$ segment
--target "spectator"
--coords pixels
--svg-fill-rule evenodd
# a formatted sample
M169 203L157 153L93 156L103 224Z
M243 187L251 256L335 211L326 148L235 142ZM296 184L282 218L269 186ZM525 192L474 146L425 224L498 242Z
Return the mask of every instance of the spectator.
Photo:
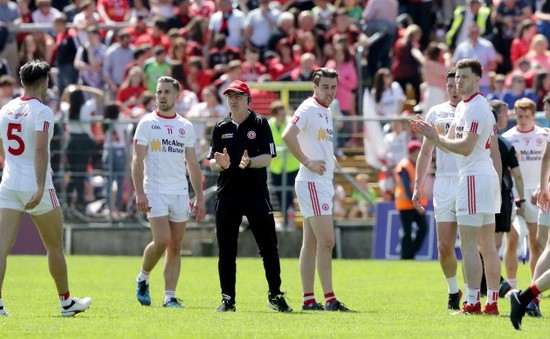
M397 38L397 32L398 0L369 0L366 5L363 16L367 24L364 30L365 34L370 37L377 33L379 37L370 47L368 53L368 62L367 69L370 77L374 77L377 70L381 68L391 68L391 62L390 53Z
M169 49L169 40L166 34L167 23L165 19L158 17L153 20L152 24L151 29L142 34L137 38L133 44L136 46L141 46L145 44L155 47L162 46L166 53Z
M203 101L197 104L192 106L186 116L192 122L194 127L196 140L195 142L197 154L202 154L207 151L209 143L207 132L211 132L210 128L214 126L214 121L218 121L228 114L228 109L221 101L218 95L217 90L214 86L208 86L204 88L203 87L201 95Z
M333 210L333 214L335 217L344 218L348 216L348 212L344 206L344 205L346 198L346 193L344 187L340 184L334 182L334 187Z
M104 60L107 47L102 43L99 30L95 27L89 27L87 31L89 39L87 43L78 48L74 63L75 68L79 70L79 83L88 86L96 88L103 88L104 82L102 67Z
M340 108L342 114L347 117L352 116L357 116L355 92L357 88L358 79L354 61L346 44L337 44L335 48L334 60L327 61L326 67L336 69L338 73L338 77L339 85L336 92L336 98L338 101ZM338 143L339 147L345 145L348 140L354 141L359 129L357 121L345 121L339 132L340 137Z
M62 9L63 15L64 13L66 17L68 21L69 22L73 22L74 20L75 15L79 13L81 10L81 0L71 0L69 4L65 5Z
M133 0L133 7L131 7L129 11L126 12L125 17L125 21L132 23L138 22L138 18L146 23L151 21L152 17L149 4L147 0Z
M422 107L423 105L423 112L427 113L430 108L438 104L445 102L448 98L445 80L449 62L450 64L450 56L445 45L436 43L430 43L426 50L422 70L423 79L426 86L424 93Z
M129 1L125 0L97 0L97 11L101 18L102 22L109 24L124 22L126 14L130 11Z
M103 99L103 93L101 90L87 86L80 86L70 85L66 89L62 97L61 110L67 114L69 139L66 150L67 158L67 169L69 172L69 183L67 187L67 193L69 196L69 205L81 212L84 212L86 200L85 199L85 182L87 175L88 167L92 162L92 158L98 154L98 144L93 135L91 125L93 116ZM86 100L84 93L94 94L94 98ZM71 199L74 190L76 193L76 200Z
M17 96L19 93L15 90L16 80L13 76L9 75L2 75L0 78L0 107L2 107Z
M534 86L534 90L536 95L538 99L537 104L537 111L544 111L544 99L549 92L550 94L550 74L548 70L539 70L535 78Z
M545 36L541 34L537 34L532 39L530 48L529 52L525 55L527 59L531 64L533 68L550 69L550 53L548 50L549 43Z
M96 26L100 23L101 19L99 15L96 11L95 3L91 0L80 0L80 12L75 15L73 21L74 26L78 31L78 39L81 45L84 46L88 43L89 39L89 33L88 29Z
M398 164L396 170L395 204L396 208L399 212L402 223L402 229L403 233L401 241L401 259L412 260L420 249L424 241L427 231L427 226L425 216L416 210L412 201L413 189L415 178L415 163L421 148L421 143L415 140L411 140L407 145L408 156L402 159ZM417 226L416 237L412 240L412 229L413 221ZM428 201L422 193L423 198L422 205L425 207Z
M45 60L45 52L43 46L39 46L36 42L33 34L28 34L25 38L22 44L21 44L19 53L20 67L28 62L36 59L39 60Z
M157 85L157 81L160 77L168 75L170 71L170 65L166 59L166 52L162 46L155 47L153 53L155 59L145 64L144 69L144 73L146 85L149 91L154 92Z
M78 71L74 65L79 44L76 30L67 27L67 17L62 12L54 18L54 27L57 33L56 38L56 45L57 47L55 52L54 65L58 69L57 81L57 85L59 93L62 93L68 85L77 83L78 79Z
M209 42L208 46L212 49L215 35L220 33L225 35L227 45L241 49L243 46L243 30L245 22L245 15L238 9L232 9L231 0L217 0L218 10L211 16L208 26L207 38Z
M357 0L343 0L342 3L343 6L346 10L351 22L355 24L359 22L363 17L363 12L361 8L358 3L360 2Z
M143 35L148 34L148 30L147 26L148 22L146 19L147 17L140 13L138 13L135 18L130 19L131 26L126 28L129 33L130 33L131 37L131 43L135 46L141 47L146 44L150 47L152 46L150 44L145 42L140 45L137 44L138 39Z
M333 15L336 11L336 7L327 0L315 0L316 6L311 9L313 15L317 24L326 30L328 30L332 25L332 21Z
M534 16L536 20L537 27L537 31L541 34L545 35L548 41L550 38L550 1L546 0L543 0L539 2L540 4L539 9L536 11Z
M115 103L104 106L103 119L108 121L103 123L103 132L105 136L102 158L103 168L106 173L106 182L104 194L107 200L107 205L111 214L111 218L116 221L120 220L124 211L123 204L127 159L128 138L126 134L128 123L121 115L122 107ZM113 203L113 185L116 181L116 195Z
M493 89L486 97L488 101L497 100L501 100L505 90L505 76L502 74L496 74L494 78L493 85Z
M354 51L359 41L367 38L355 25L356 24L351 23L346 11L344 8L340 8L334 12L334 23L331 29L329 29L325 36L326 42L334 44L336 42L340 42L341 37L344 37L348 47L350 51Z
M257 82L261 75L266 74L267 70L265 66L260 61L259 63L260 55L258 49L254 47L248 47L245 51L245 60L242 64L242 79L245 81Z
M181 116L186 117L191 109L195 106L199 104L198 96L192 91L182 88L178 97L176 101L176 113Z
M510 59L514 67L521 57L525 55L529 52L533 37L537 34L535 23L529 19L525 19L527 20L522 21L517 32L516 38L512 42L510 52Z
M193 56L188 59L187 64L187 83L189 87L197 96L201 100L200 96L204 87L208 86L212 83L212 79L208 72L203 69L203 62L201 58L197 56Z
M116 103L121 106L121 109L127 112L131 111L133 107L139 104L139 100L143 94L147 89L145 85L144 75L142 70L139 66L135 66L130 69L128 74L122 83L117 93L116 98Z
M450 49L453 50L461 43L467 40L469 35L469 28L472 24L476 24L480 31L480 35L486 38L490 37L492 33L491 8L484 5L481 0L466 0L466 6L462 5L456 7L453 12L452 19L449 30L446 34L446 42ZM443 3L451 2L448 0Z
M300 58L300 65L292 70L290 74L290 80L299 82L302 81L311 81L314 72L319 68L316 64L315 54L309 53L303 53Z
M210 49L208 53L209 57L209 61L208 64L210 69L214 69L218 65L223 64L227 64L233 60L241 60L241 49L226 44L226 38L224 34L217 34L214 38L213 48Z
M173 1L171 0L150 0L149 2L151 7L151 11L152 15L161 18L166 19L173 15L174 8Z
M20 18L17 4L13 1L7 0L0 0L0 22L4 24L0 29L0 34L5 34L5 42L3 46L0 46L0 60L5 59L9 65L9 69L15 71L19 69L19 64L18 47L15 32L10 32L6 26L11 25L16 23L16 20Z
M427 46L431 40L432 32L433 27L434 29L434 17L433 8L434 0L423 0L419 1L415 0L408 0L405 6L405 13L409 14L415 24L418 25L423 33L419 40L419 44L418 48L424 50Z
M151 56L151 47L148 45L142 45L142 46L134 48L133 57L133 61L127 64L125 68L125 78L128 74L130 69L136 66L137 66L143 69L147 61Z
M483 68L483 73L480 82L480 87L481 93L485 95L489 93L490 89L490 85L489 72L497 70L497 65L499 58L492 43L484 38L480 37L480 29L476 24L472 24L469 28L469 39L459 44L456 49L453 56L453 62L456 63L459 59L474 58L480 62Z
M407 144L409 141L409 135L407 132L405 120L400 119L398 120L394 120L385 126L391 126L390 130L385 134L383 138L383 142L385 147L386 155L386 164L388 168L393 169L395 168L399 161L407 156Z
M416 25L411 25L406 28L402 38L397 41L394 51L394 62L392 66L392 73L396 82L398 82L404 92L407 90L407 85L411 85L414 91L415 99L417 104L420 103L421 66L424 60L422 54L419 49L419 43L423 33L420 27Z
M294 222L293 218L295 209L293 189L298 171L300 163L287 148L282 138L282 134L290 119L287 113L287 110L281 101L277 100L272 102L270 106L271 116L269 123L273 137L274 143L279 156L273 159L270 166L272 185L275 191L280 208L281 213L284 221L284 228L287 229L294 227ZM285 177L285 182L283 187L283 177ZM283 202L283 194L285 198Z
M273 51L278 51L278 47L281 41L286 39L287 43L288 43L292 46L294 44L295 36L295 19L293 14L289 12L284 12L279 15L277 22L277 27L275 31L271 33L267 46L268 50Z
M60 13L57 9L52 7L51 4L52 4L51 0L36 0L37 9L32 12L32 22L38 24L45 24L49 25L53 24L55 16ZM54 31L50 31L47 33L53 35Z
M373 83L372 93L375 102L377 114L382 118L392 118L398 116L403 110L406 98L400 84L394 81L391 72L386 68L381 68L376 72Z
M233 60L228 64L228 68L227 72L222 75L215 83L218 88L219 97L223 97L223 93L230 83L234 81L242 79L242 65L241 61L237 60Z
M280 58L271 61L270 66L270 75L274 81L288 81L290 78L290 72L294 69L299 66L299 61L294 56L292 50L292 45L288 39L281 39L277 45L277 53L279 54Z
M531 68L532 64L524 55L518 62L516 66L513 71L507 74L505 82L505 87L508 88L512 85L512 77L517 74L521 74L525 80L525 88L533 88L533 81L536 74L536 69ZM533 66L537 66L534 63Z
M503 93L502 100L506 103L508 107L513 107L516 101L523 98L527 98L531 100L536 103L537 99L536 94L531 89L527 89L525 85L525 80L522 74L517 73L512 76L512 81L511 88Z
M355 179L360 190L361 191L356 190L353 192L351 197L354 202L354 204L351 208L348 215L349 218L358 218L367 219L373 217L375 212L376 202L377 198L376 193L373 187L369 186L368 175L363 173L355 175Z
M271 32L275 30L277 26L277 21L281 13L279 9L274 7L270 7L269 0L259 0L259 7L250 11L247 15L244 24L244 42L246 47L254 47L258 49L260 54L260 59L263 59L263 53L267 50Z
M118 33L118 41L106 49L103 65L103 77L109 88L113 97L117 95L116 94L125 77L125 68L127 64L133 61L133 46L130 45L130 33L124 30L120 30Z

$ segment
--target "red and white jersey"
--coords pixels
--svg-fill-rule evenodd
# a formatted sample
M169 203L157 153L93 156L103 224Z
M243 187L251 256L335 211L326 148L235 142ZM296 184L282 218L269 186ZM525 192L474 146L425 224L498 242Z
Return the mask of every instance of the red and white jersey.
M296 110L290 123L299 128L300 132L297 136L300 147L303 153L312 161L321 160L325 160L325 171L322 176L309 170L305 166L301 165L295 181L313 181L321 179L332 180L335 167L335 160L333 148L333 119L331 111L329 107L323 104L316 97L308 97Z
M439 134L439 135L446 136L454 119L456 106L451 105L450 102L446 102L434 106L429 110L426 116L426 122L434 124ZM447 152L442 151L440 148L436 148L436 176L449 175L458 175L457 161L455 153Z
M113 124L105 132L104 149L112 148L126 148L130 138L127 138L127 130L129 123L126 119L122 118L118 118L120 119L114 120L110 123Z
M48 131L48 153L49 151L49 143L52 139L54 127L54 113L49 107L36 98L16 98L7 103L0 111L0 124L1 136L5 157L5 165L0 186L7 188L20 191L36 191L37 187L35 168L35 131ZM49 159L46 173L45 190L53 188L52 173Z
M453 122L456 127L455 134L455 139L462 139L465 132L474 133L480 136L474 147L472 153L468 156L457 155L457 163L460 176L479 174L483 174L487 175L492 174L497 175L490 154L490 138L495 134L496 128L496 123L488 102L480 93L475 93L469 98L461 102L457 105Z
M144 162L144 189L146 193L175 194L184 195L188 193L188 185L186 175L186 169L185 154L186 148L194 148L195 140L194 129L191 123L186 119L176 114L170 118L161 117L157 111L146 115L139 121L134 138L134 144L147 146L147 153Z
M538 126L534 126L530 131L519 131L516 125L501 136L505 138L513 145L517 153L517 157L520 165L520 169L523 179L525 189L536 189L538 186L543 155L546 147L546 130Z

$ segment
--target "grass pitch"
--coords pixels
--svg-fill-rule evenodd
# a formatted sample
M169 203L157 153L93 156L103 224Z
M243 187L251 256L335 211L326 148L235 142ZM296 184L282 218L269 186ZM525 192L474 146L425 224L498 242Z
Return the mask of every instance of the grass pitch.
M177 297L182 298L186 309L165 309L161 307L163 295L162 263L158 265L152 273L151 281L152 307L140 306L135 297L135 277L140 267L141 259L137 257L70 256L68 261L72 295L81 297L90 296L94 299L90 310L71 318L60 318L59 304L53 282L48 273L46 258L39 256L11 256L8 260L8 271L2 294L6 308L13 316L0 319L0 338L36 337L135 338L211 338L286 337L290 338L337 337L508 337L519 335L534 338L547 338L550 331L550 298L544 298L541 304L541 310L545 317L540 319L524 318L524 331L516 332L508 320L509 300L500 300L500 317L472 316L456 317L446 310L446 285L437 262L349 260L334 260L334 282L336 295L349 307L360 312L352 314L321 312L304 313L299 310L302 300L298 261L294 259L282 259L282 288L295 312L285 315L271 310L266 306L267 288L260 259L239 259L237 270L237 312L224 314L214 312L221 300L219 289L216 258L183 258ZM521 288L529 282L528 266L520 265L519 280ZM317 279L315 292L318 300L322 299L322 292Z

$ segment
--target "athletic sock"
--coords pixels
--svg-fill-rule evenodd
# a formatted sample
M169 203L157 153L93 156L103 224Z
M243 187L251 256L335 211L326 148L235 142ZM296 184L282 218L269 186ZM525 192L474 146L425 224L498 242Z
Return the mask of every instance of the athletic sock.
M499 290L497 289L488 289L487 292L487 304L490 304L498 302Z
M59 299L62 307L65 307L70 305L72 301L72 298L70 297L70 293L68 290L67 292L60 294L59 295Z
M326 304L329 304L337 300L333 292L329 292L329 293L324 294Z
M519 296L519 300L521 304L525 307L534 299L541 293L538 289L534 283L530 286L530 287L520 292Z
M455 276L448 278L446 278L448 286L448 293L451 294L455 294L459 292L457 277L456 274Z
M537 306L538 305L539 305L542 298L542 294L538 294L536 298L533 299L535 300L533 300Z
M149 282L149 278L150 272L144 271L142 267L138 276L138 281L143 281L144 279L147 283Z
M304 293L303 296L303 304L307 306L312 304L316 303L316 302L315 298L314 293Z
M164 304L165 303L169 301L170 301L170 299L175 297L175 291L167 290L165 290Z
M517 279L508 279L508 283L509 283L512 289L516 289L517 285Z
M3 305L3 301L1 297L0 298L0 307L1 307L5 306Z
M468 288L467 291L466 300L468 305L474 305L480 302L480 289L474 289Z

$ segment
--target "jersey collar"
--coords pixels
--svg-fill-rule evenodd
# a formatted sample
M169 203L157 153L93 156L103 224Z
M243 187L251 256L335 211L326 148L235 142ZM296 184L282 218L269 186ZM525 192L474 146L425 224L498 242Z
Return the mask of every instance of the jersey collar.
M474 97L478 95L483 95L479 92L476 92L466 99L462 100L466 103L471 101Z

